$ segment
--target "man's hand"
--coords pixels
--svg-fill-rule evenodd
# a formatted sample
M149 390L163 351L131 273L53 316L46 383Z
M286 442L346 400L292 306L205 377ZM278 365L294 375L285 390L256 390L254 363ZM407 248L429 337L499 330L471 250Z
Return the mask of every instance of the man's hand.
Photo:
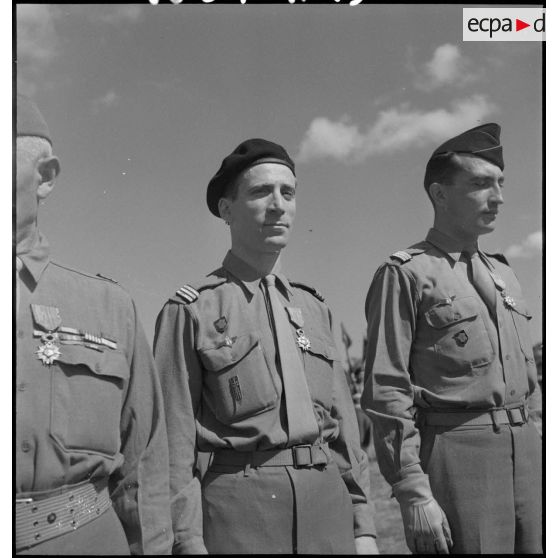
M432 495L427 474L413 475L393 485L394 494L400 505L407 545L413 553L422 554L448 554L453 543L448 522L445 514Z
M356 554L360 555L375 554L379 554L379 551L376 542L375 538L371 536L360 536L355 538Z

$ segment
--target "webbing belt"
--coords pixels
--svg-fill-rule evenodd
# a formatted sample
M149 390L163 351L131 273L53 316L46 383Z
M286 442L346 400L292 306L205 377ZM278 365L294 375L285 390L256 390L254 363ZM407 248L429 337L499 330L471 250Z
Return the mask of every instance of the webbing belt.
M420 409L420 418L426 426L475 426L509 424L513 426L518 426L528 422L528 411L524 406L511 408L501 408L490 410L472 410L455 412L438 409L434 411L429 409Z
M287 466L294 466L295 468L310 467L320 465L324 465L332 461L328 446L326 443L317 445L299 445L280 450L274 450L247 452L243 452L230 449L219 449L214 452L212 465L230 465L258 467Z
M47 493L27 493L16 496L16 550L22 550L75 530L99 517L102 513L108 510L111 505L106 479L98 482L86 482Z

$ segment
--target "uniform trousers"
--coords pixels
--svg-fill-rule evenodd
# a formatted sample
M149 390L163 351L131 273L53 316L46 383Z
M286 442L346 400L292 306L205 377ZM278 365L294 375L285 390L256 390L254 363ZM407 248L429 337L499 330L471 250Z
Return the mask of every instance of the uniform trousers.
M434 497L447 515L454 543L451 553L477 554L482 553L508 554L519 553L542 553L542 450L540 436L531 422L520 426L500 425L499 433L493 426L470 426L452 427L426 426L421 429L421 460L424 471L428 473Z
M298 553L309 554L355 554L352 502L349 493L336 465L330 462L327 466L299 469L289 466L246 468L221 465L211 465L202 482L204 541L209 554L252 554Z
M124 530L114 508L110 508L94 520L73 531L46 541L27 550L19 552L17 554L38 555L130 555L130 550Z

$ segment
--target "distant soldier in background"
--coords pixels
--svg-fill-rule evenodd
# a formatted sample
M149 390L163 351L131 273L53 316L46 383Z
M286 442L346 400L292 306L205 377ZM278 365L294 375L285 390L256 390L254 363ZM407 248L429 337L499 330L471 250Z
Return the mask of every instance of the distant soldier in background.
M400 505L408 546L415 553L540 553L542 549L542 516L541 441L535 425L539 420L537 376L529 328L530 315L516 277L503 256L479 251L478 236L492 232L503 197L503 159L498 124L485 124L451 139L435 150L427 165L424 186L435 209L434 225L423 242L393 254L376 272L366 300L368 335L365 387L360 403L373 419L375 445L379 466Z
M16 393L15 545L17 553L41 555L170 554L172 540L168 483L168 452L161 393L151 351L139 322L134 304L126 292L112 281L73 270L51 260L49 244L37 227L39 203L52 192L61 165L53 154L51 137L45 121L34 103L26 97L17 95L16 195L16 233L15 237L17 342Z
M171 496L176 553L313 553L318 554L377 553L369 490L368 458L360 448L354 407L333 338L331 312L314 288L287 279L280 267L280 255L288 243L294 223L297 187L293 162L283 147L264 139L253 139L242 142L224 161L206 189L210 213L225 220L230 229L231 247L220 268L193 285L185 285L166 303L157 320L154 348L165 397L170 453ZM211 452L211 463L201 482L196 473L196 453Z
M346 350L347 366L346 374L355 408L359 432L360 442L361 447L367 454L370 458L374 455L372 435L372 425L370 417L361 409L360 401L363 388L364 378L364 361L366 345L366 338L363 339L363 351L362 358L358 359L351 359L349 352L352 342L351 338L346 329L343 323L341 323L342 340Z

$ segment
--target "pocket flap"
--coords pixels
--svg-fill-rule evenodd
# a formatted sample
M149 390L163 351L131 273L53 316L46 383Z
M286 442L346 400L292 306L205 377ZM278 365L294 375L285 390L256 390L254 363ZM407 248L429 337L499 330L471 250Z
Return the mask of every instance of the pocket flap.
M530 312L524 299L520 298L516 298L514 301L515 303L513 307L511 309L517 313L523 316L529 320L533 317L532 316Z
M255 347L259 344L259 338L254 332L230 338L232 342L228 344L223 341L218 346L198 349L198 353L205 369L216 372L232 365L240 361Z
M125 356L122 352L110 350L97 351L80 345L68 345L60 344L60 350L61 354L57 361L63 364L74 365L74 366L81 365L85 366L95 374L103 376L110 376L125 379L129 377L129 365Z
M326 340L320 337L316 337L309 340L311 345L307 351L318 356L322 356L328 360L340 360L334 343L330 340Z
M430 326L436 329L443 328L462 321L474 319L478 314L479 310L477 300L473 297L465 297L460 299L446 300L436 304L429 309L425 314L425 319Z

